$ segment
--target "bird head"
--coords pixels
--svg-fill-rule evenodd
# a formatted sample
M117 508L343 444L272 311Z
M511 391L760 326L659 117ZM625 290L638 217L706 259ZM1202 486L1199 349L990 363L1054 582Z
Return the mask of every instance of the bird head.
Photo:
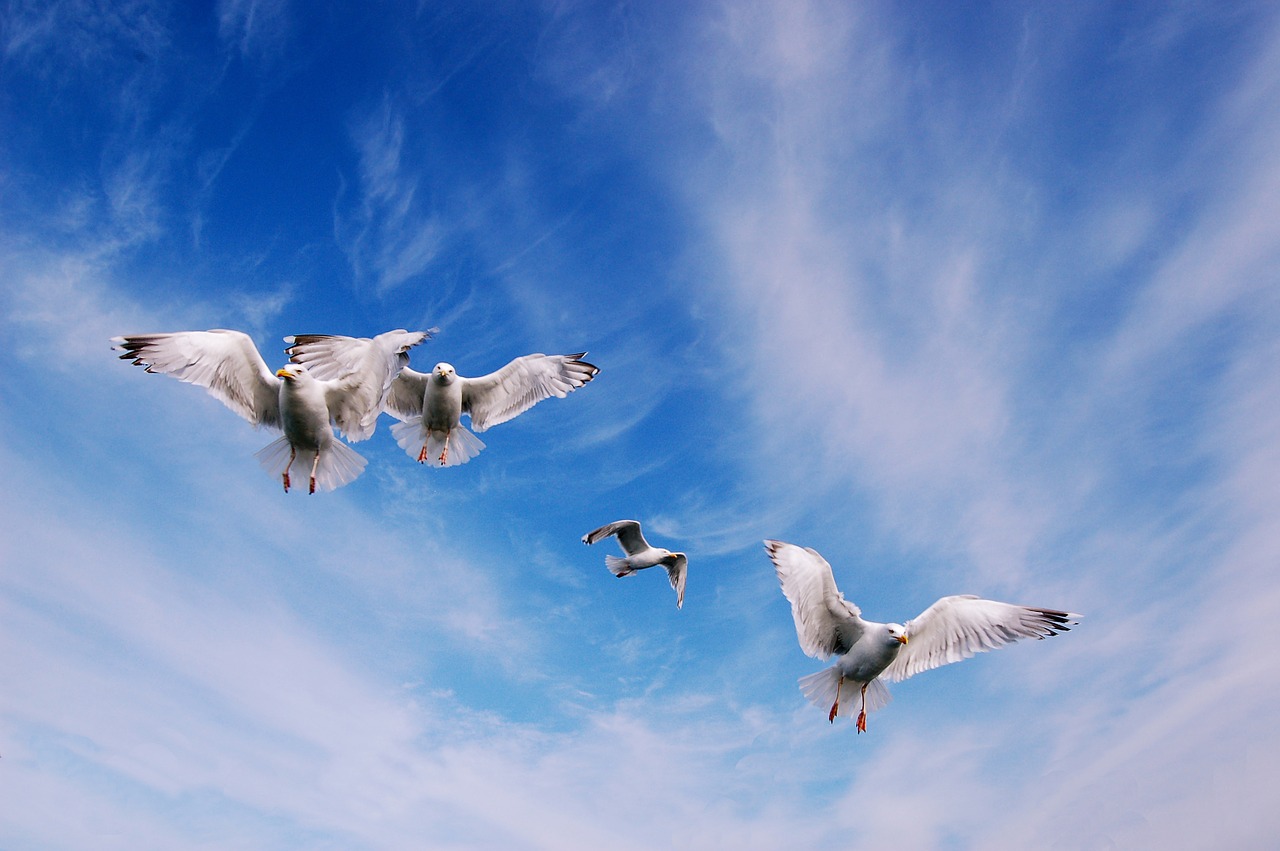
M457 373L452 365L442 362L437 364L433 370L433 375L436 381L443 384L448 384L452 383Z
M301 364L293 363L289 363L282 367L275 373L277 377L283 378L287 381L293 381L302 377L307 374L306 367Z
M887 624L887 630L890 637L895 641L903 645L908 644L908 637L905 627L899 624Z

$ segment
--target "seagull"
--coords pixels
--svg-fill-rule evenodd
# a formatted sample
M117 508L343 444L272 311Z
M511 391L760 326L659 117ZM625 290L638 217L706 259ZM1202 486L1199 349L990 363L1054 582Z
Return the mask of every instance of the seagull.
M1068 630L1081 616L1074 613L1009 604L966 595L944 596L906 624L864 621L859 608L846 600L837 588L828 562L816 550L774 540L765 540L765 547L774 565L784 594L790 602L799 642L805 653L817 659L839 656L831 668L799 679L801 690L810 701L824 708L830 700L829 722L843 712L839 697L846 682L860 691L861 701L856 726L858 732L866 731L866 714L884 706L892 699L882 679L894 682L1025 638L1045 638Z
M272 374L248 334L232 330L215 330L121 336L110 340L122 359L145 368L147 372L167 374L201 387L256 427L267 426L284 434L254 455L269 475L280 475L286 493L291 487L290 471L295 462L309 466L309 493L341 487L361 475L367 460L334 437L330 422L336 423L344 436L356 442L371 437L391 380L408 361L407 350L428 338L428 332L390 331L371 340L365 357L319 378L304 363L289 363Z
M634 520L620 520L605 525L582 536L583 543L589 545L608 537L615 536L627 557L621 558L611 555L605 556L606 566L617 577L629 576L639 570L660 565L666 568L671 586L677 593L677 608L682 608L687 575L687 557L684 553L651 546L643 536L640 524Z
M537 403L552 396L562 398L593 379L600 369L582 360L586 352L567 355L530 354L517 358L495 372L476 378L461 377L450 363L441 362L428 375L405 367L392 383L383 408L401 421L390 429L399 445L416 461L444 467L464 464L481 451L485 444L459 423L462 414L469 414L471 428L478 432L516 417ZM310 347L302 346L301 356L306 357Z

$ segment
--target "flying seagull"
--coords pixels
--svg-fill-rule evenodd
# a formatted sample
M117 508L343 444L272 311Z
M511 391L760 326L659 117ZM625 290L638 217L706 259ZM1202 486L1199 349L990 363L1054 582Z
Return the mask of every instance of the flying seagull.
M1043 638L1067 631L1081 616L1074 613L1009 604L966 595L943 597L906 624L872 622L862 619L860 609L845 599L836 586L829 563L815 550L773 540L765 540L765 547L774 565L784 594L790 602L799 642L805 653L818 659L839 656L831 668L799 679L801 690L810 701L822 707L830 705L829 720L833 722L838 714L850 714L839 702L844 688L860 690L861 700L855 728L866 731L866 713L884 707L892 698L882 680L900 681L918 673L1012 643L1021 638Z
M530 354L517 358L495 372L476 378L462 377L447 363L438 363L429 375L405 367L392 383L383 408L401 421L390 429L398 444L416 461L442 467L460 465L467 462L484 448L485 444L459 423L463 413L469 415L471 428L478 432L516 417L540 401L553 396L561 398L592 380L599 371L598 367L581 360L584 353L567 355ZM309 344L294 346L294 359L306 359L316 352Z
M687 557L684 553L651 546L643 536L640 524L634 520L620 520L605 525L583 536L582 543L590 545L610 536L615 536L627 557L621 558L611 555L605 556L606 566L617 577L629 576L639 570L660 565L666 568L670 583L677 595L677 607L682 608L687 575Z
M168 374L201 387L256 427L267 426L284 434L254 455L270 476L280 475L286 493L291 487L290 471L295 462L309 467L309 492L335 489L357 478L366 466L366 460L332 435L331 420L349 440L361 441L372 435L390 382L408 360L407 350L428 338L428 332L390 331L370 340L366 358L351 361L327 378L318 378L302 363L289 363L272 374L248 334L230 329L122 336L111 339L122 360L130 360L148 372Z

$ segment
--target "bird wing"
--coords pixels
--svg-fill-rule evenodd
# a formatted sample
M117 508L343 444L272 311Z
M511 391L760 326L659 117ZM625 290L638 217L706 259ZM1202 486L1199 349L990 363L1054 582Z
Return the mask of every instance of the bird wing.
M313 376L324 383L329 415L348 439L358 441L371 437L393 382L409 361L408 350L429 338L430 332L409 332L399 328L371 338L356 338L332 335L297 335L284 338L291 346L285 350L293 361L305 365Z
M920 672L962 660L976 654L1001 647L1023 638L1043 638L1066 631L1079 620L1079 615L1061 611L1028 607L984 599L971 595L957 595L942 598L905 625L908 640L883 675L891 681L900 681Z
M385 411L402 420L407 420L413 417L419 417L423 415L424 400L429 376L405 366L391 383L383 404Z
M673 553L669 563L665 564L671 586L677 594L677 607L682 609L687 577L687 556L683 553Z
M845 599L836 586L829 563L815 550L768 539L764 544L773 563L785 597L790 601L799 642L805 653L818 659L846 653L862 635L865 628L858 607Z
M235 330L212 330L123 336L112 338L115 350L125 352L119 357L146 368L148 372L172 375L182 381L205 388L209 393L252 424L282 428L279 406L279 380L269 369L249 336Z
M477 378L459 378L463 383L463 411L471 415L471 429L478 432L516 417L537 403L552 396L561 398L590 381L599 371L598 367L581 360L583 353L568 355L531 354L517 358L493 373Z
M607 537L616 535L622 548L627 555L634 555L651 547L643 536L640 524L634 520L620 520L605 525L588 533L582 539L585 544L593 544Z

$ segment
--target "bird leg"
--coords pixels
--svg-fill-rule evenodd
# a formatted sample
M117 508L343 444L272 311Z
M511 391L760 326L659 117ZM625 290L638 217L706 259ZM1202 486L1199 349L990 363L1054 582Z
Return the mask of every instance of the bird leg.
M316 473L320 457L320 451L317 449L313 462L310 475L309 486L309 494L314 494L316 490Z
M864 683L861 688L861 705L860 712L857 719L856 728L859 733L866 731L866 721L865 698L866 689L869 683Z
M829 722L833 723L838 714L840 691L844 678L842 675L838 682L836 699L835 700L829 714Z
M427 452L427 446L425 442L419 452L417 459L418 463L424 463L426 458Z
M291 482L290 480L289 471L295 459L296 453L295 449L291 444L290 457L289 462L287 463L282 475L284 491L287 493L289 491Z
M448 450L448 436L446 436L444 446L438 460L442 467L447 464Z

